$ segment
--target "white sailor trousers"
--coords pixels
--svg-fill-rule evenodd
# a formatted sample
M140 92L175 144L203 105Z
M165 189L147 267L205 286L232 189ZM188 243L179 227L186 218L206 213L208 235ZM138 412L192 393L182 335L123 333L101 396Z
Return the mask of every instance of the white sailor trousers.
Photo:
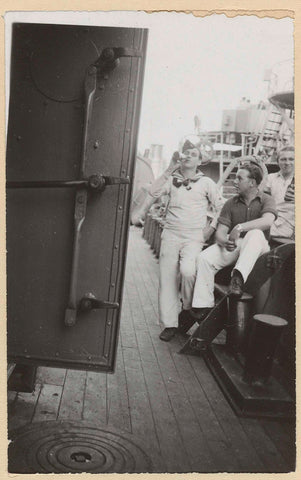
M269 251L270 247L262 231L257 229L247 232L244 238L239 238L237 247L234 251L230 252L216 244L209 247L200 254L197 260L197 275L193 297L192 306L196 308L210 307L214 307L214 278L216 273L224 267L235 264L234 268L238 270L242 275L244 281L246 281L259 256Z
M184 309L191 309L192 296L196 275L197 258L203 247L204 241L203 232L200 228L195 231L183 232L176 232L168 229L164 229L162 234L159 264L159 313L161 322L168 328L178 326L179 302L179 288L181 283L181 297Z

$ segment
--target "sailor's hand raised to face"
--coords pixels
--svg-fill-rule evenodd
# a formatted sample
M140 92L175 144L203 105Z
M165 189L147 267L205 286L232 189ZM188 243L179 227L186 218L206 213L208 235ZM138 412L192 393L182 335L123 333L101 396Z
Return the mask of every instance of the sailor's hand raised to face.
M172 156L171 160L166 172L170 174L172 174L180 165L180 153L177 151L175 151Z

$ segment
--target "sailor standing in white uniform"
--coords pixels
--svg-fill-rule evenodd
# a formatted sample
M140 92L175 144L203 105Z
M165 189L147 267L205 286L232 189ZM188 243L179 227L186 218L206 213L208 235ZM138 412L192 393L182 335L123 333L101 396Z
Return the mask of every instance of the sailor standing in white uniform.
M179 284L181 284L181 297L184 311L188 312L191 308L192 297L196 274L196 260L203 247L204 243L210 238L216 227L216 222L224 201L214 181L204 175L198 168L201 162L201 154L198 148L189 141L186 141L182 149L183 155L175 152L167 169L152 185L150 193L155 199L163 195L169 196L166 218L162 236L159 265L160 269L159 282L159 311L160 319L165 328L160 335L160 340L167 341L172 339L177 332L178 322L178 312ZM207 226L207 213L210 205L215 213L211 226Z

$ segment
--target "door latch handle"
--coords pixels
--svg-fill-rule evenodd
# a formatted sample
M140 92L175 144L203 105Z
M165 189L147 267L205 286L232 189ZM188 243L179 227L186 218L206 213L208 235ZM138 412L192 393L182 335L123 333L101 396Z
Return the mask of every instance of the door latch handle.
M92 174L88 179L78 180L73 180L63 181L59 180L39 181L6 181L6 187L14 189L19 188L82 188L86 188L93 192L102 192L107 185L130 184L130 177L117 177L107 176L100 174Z
M96 174L89 176L88 183L88 187L93 191L95 191L100 192L104 190L107 185L129 184L130 184L130 178L128 177L117 177L107 176Z
M101 54L93 65L97 68L98 73L103 73L103 72L112 70L118 66L119 62L119 58L124 57L142 57L142 52L139 50L134 48L118 47L109 47L102 50Z
M100 57L103 61L113 61L121 57L142 57L142 52L138 49L126 47L108 47L104 49L103 50L101 54Z
M118 309L119 307L119 303L115 302L106 301L97 299L92 293L89 293L82 297L79 303L79 310L84 311L89 311L93 309Z
M89 312L95 309L118 309L120 305L118 302L113 302L102 300L97 299L92 293L88 293L81 298L78 304L77 308L72 307L67 308L65 312L65 326L71 327L75 325L77 317L78 311L85 312Z

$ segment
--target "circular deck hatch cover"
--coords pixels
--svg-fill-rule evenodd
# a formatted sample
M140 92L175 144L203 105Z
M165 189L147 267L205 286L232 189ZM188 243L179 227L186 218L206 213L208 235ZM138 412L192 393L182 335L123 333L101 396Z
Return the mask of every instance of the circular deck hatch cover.
M144 451L132 440L131 435L114 430L108 431L79 423L67 422L44 422L30 424L11 433L8 454L8 469L9 473L95 473L152 473L152 463Z

